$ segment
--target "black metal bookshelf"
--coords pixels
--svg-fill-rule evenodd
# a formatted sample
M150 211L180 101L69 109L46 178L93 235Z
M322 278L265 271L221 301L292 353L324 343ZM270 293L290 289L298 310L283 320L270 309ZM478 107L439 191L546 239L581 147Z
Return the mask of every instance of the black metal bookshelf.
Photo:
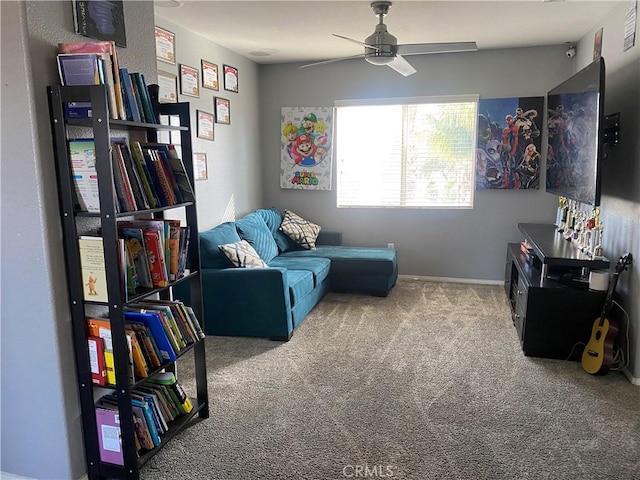
M201 323L203 318L199 249L196 204L192 202L166 207L123 213L117 212L117 200L113 187L113 174L110 143L112 129L145 136L148 141L156 143L158 131L180 131L182 153L185 169L194 186L189 103L161 104L159 113L179 117L180 127L109 119L107 93L104 85L89 86L48 86L48 93L55 158L72 324L77 376L80 400L87 470L89 479L114 478L139 479L139 469L176 434L193 423L194 418L208 418L209 412L204 339L179 353L177 360L150 371L150 377L164 370L175 370L175 363L184 357L184 353L191 352L195 363L196 397L192 399L193 409L189 414L175 419L157 447L139 456L135 444L135 431L131 400L131 389L147 381L130 378L128 345L125 333L124 311L127 304L156 294L161 299L170 299L172 286L188 281L191 293L190 306ZM110 320L114 359L116 384L108 387L117 393L124 465L101 462L93 391L97 388L92 382L86 327L87 310L95 306L84 300L78 243L79 229L83 221L98 222L104 244L104 257L107 268L108 303L102 304ZM148 289L126 299L120 284L117 221L123 217L145 217L164 218L165 212L173 209L184 209L186 222L191 231L188 255L189 272L185 276L163 288ZM86 137L88 128L94 140L100 202L100 213L78 212L75 207L75 194L67 140L74 137L74 129L79 130L78 135ZM91 102L92 116L86 119L65 119L65 102Z

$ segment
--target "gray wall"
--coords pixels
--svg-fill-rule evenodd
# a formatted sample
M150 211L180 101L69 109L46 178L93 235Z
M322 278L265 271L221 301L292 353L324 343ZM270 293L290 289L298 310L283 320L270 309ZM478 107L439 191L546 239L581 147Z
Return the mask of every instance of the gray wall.
M51 135L50 130L46 85L59 83L55 60L57 42L86 41L86 37L74 34L71 1L57 2L0 2L2 21L2 248L2 412L1 470L41 479L78 478L86 472L67 295ZM156 76L152 2L126 2L125 9L128 49L117 49L121 63L155 81Z
M207 153L208 179L196 182L195 186L198 199L198 226L201 231L208 229L222 222L238 218L262 205L262 179L260 175L260 146L256 138L259 127L257 111L258 99L258 69L257 64L156 15L156 24L174 33L176 37L176 66L158 60L157 69L177 75L180 63L200 69L201 58L219 65L219 92L200 87L199 98L179 95L179 101L191 102L191 120L194 131L193 140L194 152ZM214 114L214 97L221 97L230 100L231 124L214 124L214 141L196 138L195 131L196 109ZM234 66L239 70L239 81L238 94L223 89L222 72L223 64ZM156 14L171 14L172 8L157 8Z
M369 65L363 60L351 60L299 70L295 64L261 66L261 116L266 205L289 208L323 226L343 229L346 244L384 246L393 241L398 252L400 274L492 281L503 280L507 243L521 240L517 226L518 222L554 222L557 198L542 190L534 191L475 191L474 208L469 210L336 208L336 188L329 192L287 190L279 187L280 110L282 106L333 106L333 100L374 97L396 97L477 93L483 98L544 96L548 90L573 74L575 60L569 60L564 56L565 47L550 47L411 57L410 61L419 72L409 77L403 77L389 68ZM334 164L333 181L335 186L336 170Z
M597 25L578 45L578 67L582 68L591 62L594 36L596 31L603 27L602 55L606 65L605 114L620 112L620 145L605 149L608 155L603 167L601 213L605 238L603 244L605 255L615 263L619 257L630 252L634 258L634 264L628 271L621 274L616 292L619 303L624 306L631 320L627 322L626 317L617 306L612 309L610 316L618 321L622 333L629 327L630 361L629 373L635 378L635 382L640 385L640 137L640 41L638 37L640 28L636 25L636 45L623 53L624 18L629 4L624 4L613 11L601 25Z

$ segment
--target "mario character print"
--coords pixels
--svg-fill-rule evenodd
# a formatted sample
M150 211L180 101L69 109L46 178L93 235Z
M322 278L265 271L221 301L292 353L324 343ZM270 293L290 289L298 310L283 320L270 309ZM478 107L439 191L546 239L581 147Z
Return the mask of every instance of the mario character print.
M281 113L281 155L280 184L281 188L296 189L331 190L332 144L333 107L283 107Z
M542 119L544 97L518 98L480 99L478 106L478 117L475 184L476 190L493 189L539 189L541 138L538 124Z

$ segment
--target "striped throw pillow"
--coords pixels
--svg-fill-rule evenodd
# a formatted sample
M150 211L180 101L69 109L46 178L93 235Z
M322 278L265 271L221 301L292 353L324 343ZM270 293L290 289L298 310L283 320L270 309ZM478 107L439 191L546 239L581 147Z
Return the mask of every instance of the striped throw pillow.
M315 243L321 227L309 221L290 211L285 209L284 212L284 216L279 229L302 247L311 250L317 249Z

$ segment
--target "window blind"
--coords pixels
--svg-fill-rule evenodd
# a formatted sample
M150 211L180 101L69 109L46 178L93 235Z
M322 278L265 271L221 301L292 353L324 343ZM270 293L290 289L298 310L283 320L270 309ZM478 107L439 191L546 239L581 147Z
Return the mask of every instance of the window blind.
M473 205L476 129L478 95L448 97L422 97L336 101L336 127L337 195L338 207L469 208Z

